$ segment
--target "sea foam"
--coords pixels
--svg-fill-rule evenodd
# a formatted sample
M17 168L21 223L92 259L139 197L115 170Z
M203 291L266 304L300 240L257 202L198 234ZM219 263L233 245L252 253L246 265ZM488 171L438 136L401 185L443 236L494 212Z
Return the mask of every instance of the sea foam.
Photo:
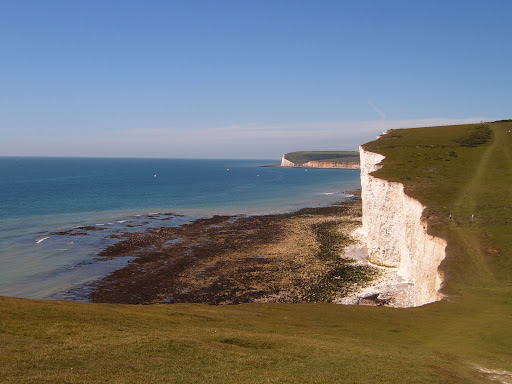
M42 238L36 241L37 244L39 244L48 239L49 238L51 237L49 236Z

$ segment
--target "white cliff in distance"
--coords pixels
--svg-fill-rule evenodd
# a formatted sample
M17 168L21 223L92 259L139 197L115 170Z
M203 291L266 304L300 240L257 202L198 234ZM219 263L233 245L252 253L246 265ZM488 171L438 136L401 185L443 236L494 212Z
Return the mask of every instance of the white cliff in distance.
M286 154L283 154L280 166L283 167L313 168L339 169L359 169L360 167L359 162L347 162L325 161L317 161L313 160L301 164L292 162L286 158Z

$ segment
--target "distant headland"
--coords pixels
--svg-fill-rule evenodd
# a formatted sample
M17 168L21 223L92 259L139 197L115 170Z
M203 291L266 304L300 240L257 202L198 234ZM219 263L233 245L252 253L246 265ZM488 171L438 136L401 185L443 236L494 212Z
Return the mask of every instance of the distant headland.
M296 152L287 153L282 156L280 167L318 168L337 169L360 169L359 151L298 151Z

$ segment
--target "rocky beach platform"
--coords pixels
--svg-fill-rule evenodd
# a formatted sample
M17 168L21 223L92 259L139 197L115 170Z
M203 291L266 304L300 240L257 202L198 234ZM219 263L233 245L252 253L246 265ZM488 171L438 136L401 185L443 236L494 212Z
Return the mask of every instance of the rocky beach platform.
M151 228L142 233L126 233L117 235L119 242L103 250L98 257L105 259L129 256L136 257L123 268L94 283L89 299L94 302L141 304L164 303L179 303L236 304L254 302L335 302L369 284L379 273L377 269L357 263L343 256L344 249L355 241L350 235L361 223L361 202L359 196L327 207L307 208L291 213L254 216L216 216L199 219L179 227Z

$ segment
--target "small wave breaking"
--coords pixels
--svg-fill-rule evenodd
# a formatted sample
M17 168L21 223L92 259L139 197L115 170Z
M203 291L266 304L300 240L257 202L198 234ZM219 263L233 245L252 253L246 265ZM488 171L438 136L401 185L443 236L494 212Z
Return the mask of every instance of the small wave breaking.
M344 197L349 198L354 196L354 195L349 193L343 192L325 192L321 195L328 196L335 195Z
M51 237L49 236L42 238L38 240L36 240L36 243L39 244L43 242L49 238Z

